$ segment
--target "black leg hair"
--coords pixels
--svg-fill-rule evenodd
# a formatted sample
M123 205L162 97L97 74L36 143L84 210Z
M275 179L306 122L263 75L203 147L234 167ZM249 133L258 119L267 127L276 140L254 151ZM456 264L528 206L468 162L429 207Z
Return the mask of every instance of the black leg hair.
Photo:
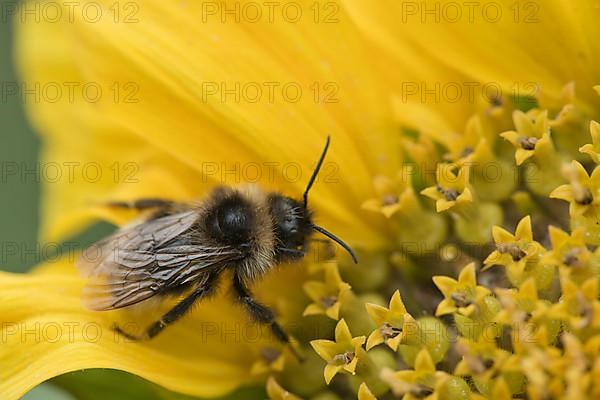
M257 322L265 324L270 324L274 334L281 342L288 342L288 338L283 329L279 326L275 320L274 314L272 310L254 300L250 291L246 286L239 274L235 274L234 279L233 286L238 298L238 300L247 310L252 318Z
M194 289L192 293L191 293L167 312L158 320L153 323L146 328L143 334L137 335L127 333L116 324L111 328L129 339L138 341L151 339L160 333L165 328L172 323L178 320L185 315L185 314L197 300L210 294L214 291L219 273L217 272L212 272L205 284Z
M271 309L266 306L261 304L255 300L243 280L238 274L234 274L233 283L233 287L236 293L238 300L246 309L254 321L263 324L268 325L276 339L283 343L288 344L290 349L298 361L304 361L304 359L296 350L292 344L290 344L290 339L281 326L275 319L275 315Z
M238 300L246 309L255 321L269 326L276 339L285 344L289 344L289 337L276 320L273 312L271 309L255 300L240 275L236 273L234 276L233 286L238 298ZM301 361L304 359L297 352L293 345L289 345L290 348L297 359Z

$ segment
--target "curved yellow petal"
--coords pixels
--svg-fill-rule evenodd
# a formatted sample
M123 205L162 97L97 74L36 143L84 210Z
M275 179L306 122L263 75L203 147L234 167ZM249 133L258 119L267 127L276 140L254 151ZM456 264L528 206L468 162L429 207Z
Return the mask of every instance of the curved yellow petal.
M368 351L372 348L384 342L384 339L379 328L377 328L371 333L367 339L366 346L366 350Z
M50 378L67 372L88 368L110 368L128 371L172 390L198 396L219 396L242 384L250 382L251 353L249 349L250 344L241 340L244 317L239 310L220 299L217 304L203 304L186 319L170 327L160 336L149 342L132 343L115 334L109 327L117 320L121 326L137 329L140 325L136 319L121 312L94 312L83 309L80 298L83 282L73 271L49 274L16 275L5 273L0 274L0 304L5 341L0 349L3 368L0 372L0 392L5 399L16 399L34 386ZM224 327L231 330L229 340L221 340Z
M434 283L438 288L445 296L449 296L449 295L453 289L457 286L458 282L454 279L447 276L434 276L432 279Z
M359 400L377 400L376 398L369 389L367 385L363 382L359 387L358 394L357 393L358 399Z
M29 110L50 143L44 158L54 160L56 148L73 147L68 141L76 134L82 160L110 160L110 135L120 137L124 145L120 159L134 159L147 152L174 160L194 173L195 179L180 178L178 169L171 170L173 178L184 186L193 181L202 182L207 177L213 183L235 183L249 181L243 175L208 173L207 166L216 167L220 173L258 163L262 173L261 184L297 196L301 194L327 135L331 135L333 144L320 180L311 194L311 204L319 213L319 219L332 230L344 233L345 240L366 246L374 246L386 240L377 218L371 221L359 210L363 200L373 197L372 176L377 172L390 174L398 168L398 136L395 132L389 102L389 94L370 65L370 49L342 8L335 24L315 24L310 17L293 24L286 20L232 23L222 23L219 16L207 17L203 3L190 2L183 6L157 1L147 1L140 12L140 23L118 24L103 19L91 24L76 12L73 22L59 23L21 24L17 27L19 64L27 83L66 80L61 68L68 64L68 80L78 82L93 82L109 93L111 85L133 83L137 102L116 101L107 95L93 105L78 97L70 104L33 104ZM49 199L54 223L68 216L71 210L81 207L81 180L74 184L60 186L61 194ZM98 185L96 198L103 199L114 196L114 184L102 188ZM56 52L61 65L48 65L46 52ZM57 200L76 192L77 203L62 204ZM187 195L197 196L203 193L206 185L199 185ZM37 37L44 37L47 50L39 52ZM107 9L114 3L107 0L96 2ZM155 195L165 195L158 184L154 190ZM302 1L302 7L308 9L310 1ZM75 230L75 222L68 229L63 234ZM222 6L235 7L232 0ZM267 177L272 167L274 179Z
M335 375L339 372L345 368L341 365L337 365L329 364L325 366L324 371L324 378L326 383L329 384Z
M242 308L234 303L228 295L220 294L213 299L202 301L184 318L170 326L159 336L150 341L130 342L110 329L115 322L125 330L139 331L158 318L173 305L171 301L142 310L128 309L104 312L89 311L82 306L81 294L84 283L71 262L62 262L42 265L28 275L0 273L0 319L4 341L0 353L3 368L0 372L0 391L2 399L17 399L31 388L48 379L67 372L91 368L109 368L123 370L140 376L174 391L201 397L216 397L229 392L241 385L253 383L257 378L250 373L261 348L275 345L269 329L251 322ZM296 299L304 296L299 285L282 285L281 281L297 283L307 278L302 268L283 268L256 285L257 296L280 311L279 322L285 327L287 322L298 320L302 310L302 303ZM298 303L292 308L286 302Z
M596 95L591 89L600 79L600 62L598 43L590 39L600 34L597 22L597 4L595 0L585 0L576 3L559 0L551 0L540 3L525 1L502 0L490 3L447 3L431 0L420 2L402 2L387 0L380 2L378 7L372 7L370 3L347 0L345 3L360 26L383 47L393 49L406 56L407 62L416 61L412 50L417 49L434 58L448 69L459 71L467 77L457 82L472 81L480 85L491 84L499 86L505 95L537 95L542 92L549 97L559 98L565 83L575 80L582 96L588 104L599 104ZM425 67L423 81L428 79L430 71Z
M379 3L375 7L369 2L362 1L343 0L342 3L356 23L373 42L380 55L373 60L380 73L395 91L392 101L396 118L405 125L422 131L444 144L450 144L458 132L462 131L465 121L480 107L488 101L481 93L481 84L476 90L473 86L476 82L457 68L449 68L444 63L440 63L437 57L403 32L402 9L402 2L386 1ZM435 102L435 109L429 106Z

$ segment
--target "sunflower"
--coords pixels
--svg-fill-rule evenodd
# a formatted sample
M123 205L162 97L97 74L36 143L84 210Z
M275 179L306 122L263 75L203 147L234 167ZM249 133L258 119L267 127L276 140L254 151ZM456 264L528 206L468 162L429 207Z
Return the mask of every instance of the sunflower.
M299 198L327 134L333 145L310 200L319 223L343 237L358 253L361 264L318 247L298 265L283 265L254 287L259 299L274 308L277 318L294 339L292 347L279 344L230 301L225 288L152 341L130 343L109 329L114 322L134 330L151 320L150 314L123 310L99 313L87 310L80 304L83 282L69 258L43 265L26 275L0 274L0 312L2 316L0 395L14 400L41 382L67 372L93 368L112 368L132 373L175 392L204 397L222 396L242 386L264 385L270 398L374 398L407 395L414 398L551 397L593 398L600 393L598 351L597 290L578 291L568 269L586 270L586 285L596 289L598 251L575 252L555 263L556 248L535 258L543 266L527 269L527 284L506 277L507 268L489 268L492 250L511 255L511 263L525 258L505 250L517 242L493 243L501 228L512 232L520 220L528 221L528 239L549 247L557 229L583 231L583 247L600 244L594 185L576 180L568 165L577 165L579 177L591 179L595 168L600 80L600 49L596 49L600 6L597 0L528 2L503 1L461 5L457 3L337 0L325 3L302 1L267 6L246 2L144 2L123 4L103 0L84 2L73 10L62 3L60 20L16 21L16 60L26 85L56 83L64 92L57 101L26 102L27 110L44 143L42 161L81 168L82 174L44 186L40 241L65 241L100 219L122 226L139 216L105 207L106 202L158 197L181 201L196 200L218 185L255 184ZM451 344L458 334L460 343L479 343L506 358L498 366ZM556 196L559 186L573 191L584 186L586 197L568 211L578 196ZM383 340L363 345L373 332L395 341L392 346ZM373 320L368 310L389 306L390 310ZM576 356L578 374L570 374L565 365ZM466 286L459 294L443 282ZM523 384L522 370L534 385Z

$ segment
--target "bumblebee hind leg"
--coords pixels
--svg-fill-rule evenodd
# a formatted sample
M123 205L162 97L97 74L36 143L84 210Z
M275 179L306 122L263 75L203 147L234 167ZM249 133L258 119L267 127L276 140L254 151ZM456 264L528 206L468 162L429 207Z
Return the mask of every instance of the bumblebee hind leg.
M234 277L233 287L236 293L238 300L246 309L255 321L269 326L276 339L283 343L288 344L290 348L298 360L303 361L303 358L290 343L288 335L275 319L275 315L271 309L255 300L250 291L245 284L239 274L235 274Z
M115 324L110 328L129 339L137 341L144 340L148 340L153 338L161 332L169 325L183 317L196 301L210 294L215 291L218 272L213 272L205 283L195 288L191 293L178 303L170 310L164 314L161 318L148 326L141 335L137 335L126 332L116 324Z

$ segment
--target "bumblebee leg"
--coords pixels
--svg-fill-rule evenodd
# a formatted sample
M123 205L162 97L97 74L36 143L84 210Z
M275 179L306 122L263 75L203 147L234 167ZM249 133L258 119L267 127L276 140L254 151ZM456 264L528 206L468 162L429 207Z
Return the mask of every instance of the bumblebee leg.
M111 328L131 340L147 340L151 339L160 333L165 328L182 317L191 307L196 301L203 297L208 295L214 291L217 274L212 274L204 284L194 289L192 293L191 293L180 302L176 304L173 308L164 314L160 319L149 325L141 335L134 335L126 332L117 325L116 324Z
M289 344L289 338L287 334L275 319L275 316L272 310L266 306L258 302L253 298L251 293L239 275L235 273L233 286L238 298L238 300L246 309L255 321L269 326L276 339L286 344ZM296 351L294 347L290 345L291 350L298 359L302 361L303 359Z
M106 205L110 207L120 208L124 208L140 210L144 210L148 209L155 208L167 209L172 207L175 203L172 201L163 199L155 198L144 198L131 201L115 201L107 202Z

